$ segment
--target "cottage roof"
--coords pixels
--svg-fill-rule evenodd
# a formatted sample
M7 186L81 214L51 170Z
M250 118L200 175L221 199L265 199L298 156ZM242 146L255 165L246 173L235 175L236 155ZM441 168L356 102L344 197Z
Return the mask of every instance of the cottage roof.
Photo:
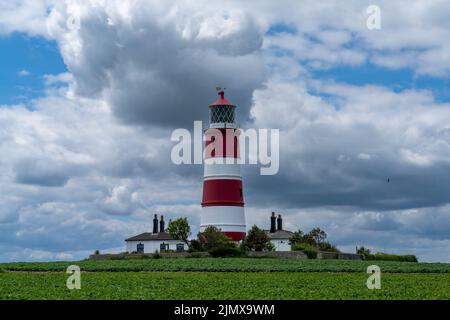
M290 231L284 230L277 230L276 232L272 233L271 234L269 230L265 230L268 235L270 238L275 240L278 239L289 239L294 233Z
M170 240L174 240L174 238L172 237L166 232L152 233L146 232L129 238L124 241L157 241Z

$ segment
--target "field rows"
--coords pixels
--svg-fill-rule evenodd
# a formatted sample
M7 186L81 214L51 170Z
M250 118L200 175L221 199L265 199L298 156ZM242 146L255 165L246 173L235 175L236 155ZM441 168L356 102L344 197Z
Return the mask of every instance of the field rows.
M119 260L97 261L57 262L29 263L6 263L0 264L0 269L14 271L45 271L64 272L69 265L76 264L84 271L132 272L145 271L196 272L202 271L207 272L364 272L368 266L374 264L378 265L384 273L450 273L450 264L428 263L415 263L380 261L315 260L275 259L265 258L164 258L161 259Z
M231 273L203 272L99 272L81 273L81 290L68 290L66 286L67 275L60 272L5 272L0 274L0 299L191 299L450 299L450 274L382 274L380 290L370 290L366 288L367 273L305 273L269 272L249 273L245 272Z

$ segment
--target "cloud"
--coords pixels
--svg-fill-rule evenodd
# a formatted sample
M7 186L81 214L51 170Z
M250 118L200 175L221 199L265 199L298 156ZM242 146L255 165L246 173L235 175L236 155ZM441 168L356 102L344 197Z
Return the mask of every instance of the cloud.
M92 98L101 98L111 104L114 114L124 122L173 128L191 123L193 119L204 119L207 105L216 99L212 89L218 84L225 86L233 93L233 102L240 106L241 114L245 117L248 113L253 89L261 85L264 79L264 65L260 54L263 32L251 16L235 8L208 6L199 12L196 7L185 3L165 4L155 1L138 1L124 5L109 3L100 6L94 1L54 7L48 18L49 32L58 42L68 68L74 77L76 94ZM80 28L69 30L65 24L72 12L79 12Z
M170 131L147 127L139 128L122 124L118 122L107 105L100 100L75 97L71 88L74 84L67 75L47 77L47 85L58 85L58 90L47 87L48 96L34 100L29 106L0 107L1 150L5 157L0 158L2 196L0 200L0 243L11 245L0 258L7 260L13 259L38 260L46 259L79 258L81 253L91 252L96 249L105 250L122 246L124 238L149 230L154 212L166 215L167 220L182 215L187 215L194 224L198 219L201 182L198 178L201 168L187 170L173 165L170 160ZM8 253L11 247L17 247L21 254ZM61 82L52 79L65 79L65 84L61 86ZM187 208L194 203L197 210Z
M14 32L25 32L32 35L45 36L47 35L46 26L47 11L51 1L43 0L45 1L37 0L14 0L10 1L2 1L0 4L0 34L8 34Z
M396 93L382 87L339 85L313 81L308 85L300 81L278 80L269 81L266 88L255 91L254 104L251 113L256 127L269 128L280 128L280 175L268 178L255 177L253 170L249 170L249 200L262 206L271 203L279 203L286 207L329 205L355 206L365 210L386 210L436 206L447 204L449 180L445 178L450 164L450 145L445 133L450 119L450 105L436 103L428 92L408 90ZM367 158L364 154L370 155L370 161L361 161L360 157ZM324 99L320 94L332 95L332 99ZM287 190L281 194L277 190L281 188ZM312 87L319 95L310 93ZM386 183L388 177L391 183Z
M17 74L21 77L26 77L30 75L30 72L28 70L24 69L22 70L20 70Z
M2 260L80 259L94 250L121 250L124 238L150 229L153 214L158 213L170 218L186 215L192 223L194 236L199 222L202 168L197 166L174 166L170 160L170 132L177 127L191 128L193 120L207 119L207 105L215 99L214 86L227 86L229 98L238 105L240 123L245 127L280 128L281 172L275 176L259 176L257 167L244 167L248 225L266 226L271 210L283 213L286 229L309 229L319 225L341 249L353 251L354 245L369 245L373 250L419 254L421 259L448 260L450 219L448 215L450 150L450 104L438 102L430 92L411 88L394 91L384 86L347 84L313 77L316 70L344 67L364 68L367 64L394 69L407 68L420 75L447 77L450 71L446 41L450 29L444 14L448 2L437 1L431 5L407 1L381 1L382 30L375 32L368 30L365 23L367 2L305 1L300 4L290 1L253 3L233 1L217 4L205 1L168 3L160 1L107 2L94 1L15 1L0 5L0 27L2 33L25 32L55 40L68 69L68 73L44 76L45 96L21 105L0 107L0 168L2 172L0 179L0 233Z
M295 209L280 209L276 207L272 207L268 210L264 208L253 208L247 209L247 222L250 226L255 224L266 229L270 228L270 210L283 214L283 229L294 231L301 229L305 233L318 226L327 232L329 240L333 243L337 243L339 249L345 252L355 252L355 246L363 245L370 248L372 252L386 252L402 254L408 253L417 255L420 261L450 261L450 242L448 229L449 223L448 206L441 207L379 212L371 211L361 211L355 208L338 206L340 207L322 207Z
M354 222L354 226L360 229L367 230L381 230L385 231L394 230L398 229L401 225L395 220L395 216L391 214L386 213L374 212L366 212L362 213L357 213Z
M264 45L281 53L286 50L297 59L302 60L308 68L315 69L360 65L367 62L380 66L395 69L411 69L418 75L426 75L446 77L450 74L450 61L447 53L450 49L446 40L450 35L449 22L445 14L449 9L449 3L444 0L439 0L427 5L420 1L376 1L381 10L381 30L369 30L366 26L367 15L366 8L374 3L370 1L346 1L345 5L338 1L326 1L319 4L315 1L304 1L300 4L288 0L274 3L269 1L261 3L255 8L251 3L243 5L268 24L280 23L289 26L290 32L278 32L267 38Z
M209 81L220 82L240 92L238 102L242 105L248 102L248 94L243 83L238 85L227 71L229 57L246 56L234 70L246 70L240 74L248 79L248 86L260 84L261 78L254 69L258 63L256 55L265 31L273 25L281 24L289 27L293 34L278 33L265 39L266 46L274 46L289 51L311 68L324 68L346 65L358 65L367 61L388 68L412 68L417 75L427 75L445 77L450 74L450 60L447 53L450 48L446 40L450 35L450 24L445 13L449 11L449 3L444 0L437 0L425 5L420 1L377 1L381 11L381 30L369 30L366 26L367 15L366 10L372 1L347 0L344 6L340 1L330 0L319 4L312 0L304 1L300 4L287 0L277 2L265 1L243 3L237 0L218 4L206 1L168 3L154 0L143 0L119 3L96 1L15 0L3 3L0 8L0 24L2 33L21 32L57 39L69 68L77 77L81 92L92 95L112 86L108 75L121 73L119 62L128 62L137 69L127 79L139 79L139 71L142 77L149 78L145 86L173 93L170 89L184 88L193 76L187 71L196 70L195 75L203 79L204 88L211 88ZM164 72L166 81L176 81L176 87L170 82L158 81L162 70L172 69L172 73ZM208 64L217 68L213 80ZM172 104L185 100L176 94ZM141 50L134 50L138 44L140 48L147 48L144 55L140 54ZM120 97L110 98L120 105ZM197 93L199 89L191 86L192 94ZM149 101L162 97L149 95ZM77 22L75 29L71 23L75 18ZM125 83L115 83L114 90L120 85Z
M371 155L366 153L359 153L357 156L358 159L365 160L369 160L371 159Z

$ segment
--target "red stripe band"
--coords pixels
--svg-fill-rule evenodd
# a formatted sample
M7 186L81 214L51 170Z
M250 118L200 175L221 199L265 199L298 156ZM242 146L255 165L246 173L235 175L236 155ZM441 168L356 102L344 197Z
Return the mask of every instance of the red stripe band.
M240 131L239 129L221 128L210 128L205 131L205 158L222 157L239 158L239 137Z
M223 232L223 234L224 234L230 238L234 241L239 241L244 239L246 235L246 233L244 232Z
M203 183L203 195L202 206L244 206L242 182L241 180L227 179L212 179L210 180L205 180Z

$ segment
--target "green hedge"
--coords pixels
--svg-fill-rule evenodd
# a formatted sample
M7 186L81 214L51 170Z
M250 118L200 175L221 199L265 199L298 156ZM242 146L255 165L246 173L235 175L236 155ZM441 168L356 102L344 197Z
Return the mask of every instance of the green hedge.
M305 243L297 243L292 246L292 250L295 251L302 251L307 255L308 259L313 259L317 258L317 249L309 244Z
M374 254L368 254L364 255L364 259L367 260L374 260L389 261L410 262L418 262L418 260L415 255L401 255L391 254L381 253L378 253Z
M222 247L217 247L210 250L209 252L212 257L236 257L241 256L244 254L243 253L239 248L235 247L224 246Z

